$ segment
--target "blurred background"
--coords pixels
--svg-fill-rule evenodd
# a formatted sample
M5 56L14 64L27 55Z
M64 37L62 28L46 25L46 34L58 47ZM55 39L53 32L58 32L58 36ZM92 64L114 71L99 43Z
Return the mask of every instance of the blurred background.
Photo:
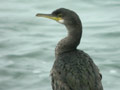
M78 48L79 49L83 50L89 54L93 59L99 68L103 76L102 83L103 81L104 90L120 90L120 0L0 0L0 90L52 90L50 82L50 71L52 67L53 63L55 59L54 54L54 49L56 45L59 40L66 36L66 28L62 25L52 20L41 18L35 17L36 13L50 13L56 9L62 7L74 10L80 16L83 26L83 36L80 44Z

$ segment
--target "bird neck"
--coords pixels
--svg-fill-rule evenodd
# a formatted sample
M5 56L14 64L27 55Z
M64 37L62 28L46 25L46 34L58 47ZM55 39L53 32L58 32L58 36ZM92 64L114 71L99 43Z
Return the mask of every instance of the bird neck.
M68 35L64 38L58 42L58 43L55 50L55 54L56 56L63 53L70 52L76 50L77 46L79 45L82 34L82 28L81 24L79 25L80 24L76 25L72 26L74 25L67 25L66 27L68 30Z

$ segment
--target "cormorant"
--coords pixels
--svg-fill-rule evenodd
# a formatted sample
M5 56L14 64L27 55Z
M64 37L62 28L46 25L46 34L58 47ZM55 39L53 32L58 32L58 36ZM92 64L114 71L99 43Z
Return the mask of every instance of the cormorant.
M57 44L55 51L55 58L56 58L52 69L51 72L51 76L52 78L51 83L52 81L52 86L53 90L103 90L102 84L101 81L102 76L101 75L98 68L94 63L90 56L81 50L78 50L77 47L79 44L81 39L82 33L82 27L81 20L80 20L78 15L73 11L68 9L62 8L60 8L54 11L50 14L42 14L38 13L36 16L40 17L44 17L55 20L56 21L65 25L68 31L68 35Z

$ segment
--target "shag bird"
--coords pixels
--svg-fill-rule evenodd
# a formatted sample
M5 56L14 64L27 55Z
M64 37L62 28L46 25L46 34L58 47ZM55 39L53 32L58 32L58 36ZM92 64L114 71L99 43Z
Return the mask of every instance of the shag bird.
M81 50L77 49L77 47L79 44L81 39L82 33L82 25L81 21L79 17L74 11L68 9L62 8L60 8L54 11L50 14L43 14L39 13L35 15L39 17L43 17L47 18L52 19L62 24L67 28L68 34L66 37L59 41L59 42L56 47L55 52L55 61L53 67L51 71L51 76L52 80L51 81L53 90L103 90L102 84L101 81L102 76L101 75L98 68L95 64L91 58L88 54Z

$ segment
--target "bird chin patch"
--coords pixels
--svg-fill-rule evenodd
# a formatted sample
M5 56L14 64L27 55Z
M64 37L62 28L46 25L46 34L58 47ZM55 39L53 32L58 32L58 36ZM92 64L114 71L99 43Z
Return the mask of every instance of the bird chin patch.
M64 24L64 20L62 19L57 21L60 22L58 23Z

